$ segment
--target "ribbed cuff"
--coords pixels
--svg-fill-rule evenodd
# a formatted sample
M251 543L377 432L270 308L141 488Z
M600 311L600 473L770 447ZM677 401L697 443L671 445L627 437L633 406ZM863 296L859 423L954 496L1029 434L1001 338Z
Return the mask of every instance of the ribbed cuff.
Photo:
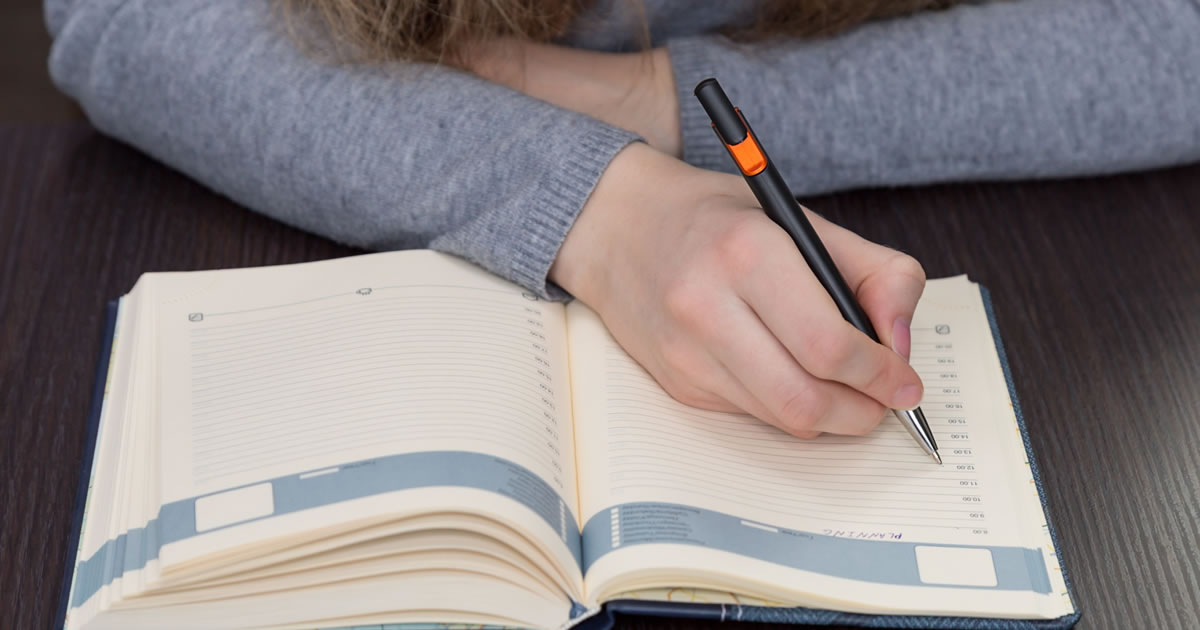
M668 42L667 47L672 64L679 106L681 136L682 140L681 154L684 161L697 167L725 172L736 173L733 162L713 131L710 120L692 92L701 80L712 77L722 80L718 72L718 65L711 55L712 41L695 38L682 38Z
M567 157L558 168L538 185L530 208L523 215L522 231L528 239L518 244L509 277L523 286L536 289L543 298L560 301L569 300L571 296L548 279L549 270L567 234L609 163L624 147L640 138L635 133L597 122L592 124L577 139L575 150L566 152Z

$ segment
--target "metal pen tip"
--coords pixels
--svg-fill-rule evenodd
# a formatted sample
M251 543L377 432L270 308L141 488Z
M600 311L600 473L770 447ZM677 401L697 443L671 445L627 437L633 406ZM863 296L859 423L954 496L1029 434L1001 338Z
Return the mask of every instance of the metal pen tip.
M930 455L939 465L943 464L941 457L938 452L937 443L921 409L918 407L911 410L894 410L894 414L924 451Z

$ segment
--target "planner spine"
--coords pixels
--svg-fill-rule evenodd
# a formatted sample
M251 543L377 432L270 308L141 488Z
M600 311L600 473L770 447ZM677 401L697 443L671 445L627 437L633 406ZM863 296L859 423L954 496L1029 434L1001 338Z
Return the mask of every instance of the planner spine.
M99 356L97 362L89 411L84 428L85 438L71 525L67 543L67 551L56 619L55 628L65 628L75 567L77 562L83 519L92 472L98 431L110 364L119 304L118 300L106 304Z

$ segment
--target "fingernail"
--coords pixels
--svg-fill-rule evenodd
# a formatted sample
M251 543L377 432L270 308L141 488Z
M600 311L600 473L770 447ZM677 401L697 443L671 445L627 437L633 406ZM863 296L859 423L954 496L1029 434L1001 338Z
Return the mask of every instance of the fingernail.
M893 400L892 407L896 409L912 409L919 405L922 394L921 388L918 385L903 385L897 392Z
M894 321L892 336L892 349L907 361L909 360L911 349L911 333L910 322L904 319L900 318Z

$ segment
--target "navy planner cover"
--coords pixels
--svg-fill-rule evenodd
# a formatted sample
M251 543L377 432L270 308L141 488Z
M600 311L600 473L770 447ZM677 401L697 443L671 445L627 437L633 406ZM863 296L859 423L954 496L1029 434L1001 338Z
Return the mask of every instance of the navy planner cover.
M617 600L606 603L603 611L574 625L585 630L606 630L614 625L617 615L633 615L728 621L743 621L817 626L834 625L880 628L966 628L996 630L1054 630L1073 627L1080 617L1080 611L1056 619L1033 620L934 616L868 615L817 609L682 603L641 600ZM56 628L64 627L83 516L87 495L117 316L118 301L107 304L101 348L92 395L91 407L87 421L85 442L68 548L70 552L64 570ZM998 329L990 295L985 288L979 287L1028 459L1050 527L1050 533L1056 549L1061 549L1047 507L1040 474L1031 448L1028 432L1015 389L1006 353ZM1070 580L1060 558L1065 584L1071 589Z
M85 440L77 490L73 509L72 524L68 541L68 553L65 565L58 607L56 628L65 628L66 616L69 603L72 578L75 566L86 500L89 487L99 422L108 374L119 302L111 301L106 305L101 344L93 387L89 412L85 429Z

